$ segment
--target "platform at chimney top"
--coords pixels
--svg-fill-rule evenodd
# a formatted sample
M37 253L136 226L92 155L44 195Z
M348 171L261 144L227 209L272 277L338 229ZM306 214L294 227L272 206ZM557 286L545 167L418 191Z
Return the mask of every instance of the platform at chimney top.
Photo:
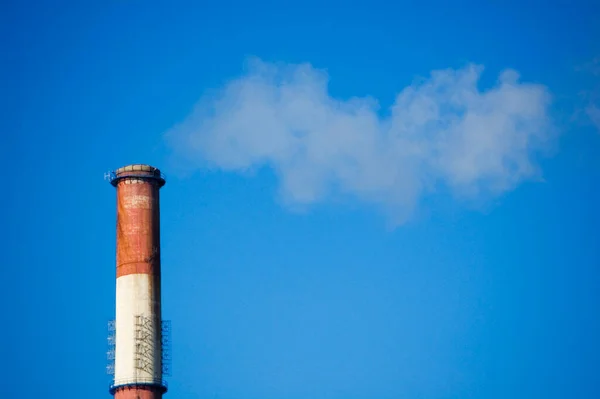
M159 188L165 185L166 179L164 175L158 168L145 164L132 164L117 169L117 170L109 172L105 174L105 179L108 179L111 184L116 187L121 180L128 179L151 180L158 184Z

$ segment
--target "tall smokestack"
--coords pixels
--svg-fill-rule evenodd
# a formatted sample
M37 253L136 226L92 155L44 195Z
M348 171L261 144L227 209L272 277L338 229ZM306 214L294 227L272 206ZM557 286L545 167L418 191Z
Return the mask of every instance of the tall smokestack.
M161 319L161 271L159 189L165 184L165 179L159 169L148 165L135 164L120 168L108 174L111 184L116 187L117 195L116 270L116 320L109 324L114 333L108 337L113 349L109 351L109 358L113 358L114 362L109 368L114 377L110 387L110 393L117 399L160 399L167 390L167 385L163 379L167 358L164 345L168 332L168 325Z

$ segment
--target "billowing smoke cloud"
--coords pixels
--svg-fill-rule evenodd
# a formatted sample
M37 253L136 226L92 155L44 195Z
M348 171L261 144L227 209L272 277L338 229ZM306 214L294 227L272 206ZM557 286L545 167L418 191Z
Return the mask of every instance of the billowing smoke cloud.
M594 104L591 104L586 107L586 112L589 118L593 125L600 131L600 108Z
M587 117L593 126L600 132L600 56L596 56L596 57L580 66L575 67L576 71L583 72L588 79L587 83L588 87L580 93L588 103L584 110Z
M393 217L395 223L402 223L412 214L420 199L436 190L448 191L458 198L500 195L525 180L540 176L533 157L552 137L548 114L550 97L544 86L520 82L518 73L512 70L503 71L493 87L483 91L477 88L482 66L469 65L461 69L439 70L403 89L397 96L388 116L380 116L377 100L370 98L335 99L328 92L328 75L308 64L292 65L271 64L251 59L246 75L231 81L220 90L203 97L190 116L166 134L175 152L196 167L213 167L240 172L266 165L274 169L280 180L280 192L287 205L306 205L330 199L338 195L347 195L381 207Z

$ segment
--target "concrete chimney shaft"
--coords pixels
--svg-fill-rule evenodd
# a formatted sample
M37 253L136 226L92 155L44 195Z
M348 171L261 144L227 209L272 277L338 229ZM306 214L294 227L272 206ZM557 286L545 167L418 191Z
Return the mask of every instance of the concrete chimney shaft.
M116 399L160 399L167 389L162 373L161 263L160 248L160 225L159 190L165 183L165 179L158 169L148 165L135 164L120 168L111 174L111 183L117 190L116 301L114 370L114 381L109 390Z

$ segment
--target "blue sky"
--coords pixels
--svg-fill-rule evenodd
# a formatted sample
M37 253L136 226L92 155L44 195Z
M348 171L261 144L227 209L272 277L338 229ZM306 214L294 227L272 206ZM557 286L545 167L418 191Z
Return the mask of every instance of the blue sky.
M600 104L600 7L588 1L559 6L521 1L492 6L469 3L304 2L293 6L271 2L225 3L134 1L70 2L28 2L3 4L3 124L0 151L4 172L3 253L4 357L6 397L109 397L105 372L106 321L114 317L115 193L102 174L129 163L150 163L164 170L169 180L161 192L164 318L172 320L173 362L167 397L236 399L515 398L597 398L600 321L600 255L599 234L600 128L596 113Z

